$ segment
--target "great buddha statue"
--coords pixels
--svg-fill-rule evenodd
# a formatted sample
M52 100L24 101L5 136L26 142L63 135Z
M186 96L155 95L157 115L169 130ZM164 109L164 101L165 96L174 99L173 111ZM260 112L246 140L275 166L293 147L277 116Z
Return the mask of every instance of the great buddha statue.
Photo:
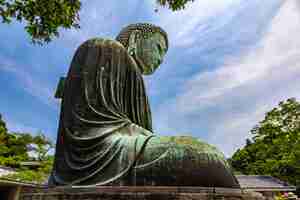
M152 130L152 122L150 109L142 75L150 75L159 67L168 49L168 38L166 32L159 27L151 24L139 23L127 26L119 34L115 40L98 38L91 39L83 43L77 50L74 56L67 77L62 85L64 89L58 90L57 96L61 96L62 101L54 165L49 180L49 185L55 186L62 185L102 185L175 186L229 187L234 188L240 187L222 153L212 146L196 138L185 136L177 136L169 137L156 135Z

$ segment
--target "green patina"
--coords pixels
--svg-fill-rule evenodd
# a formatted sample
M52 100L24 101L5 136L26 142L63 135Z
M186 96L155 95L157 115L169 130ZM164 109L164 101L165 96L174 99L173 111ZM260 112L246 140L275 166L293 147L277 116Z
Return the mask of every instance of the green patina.
M59 84L58 94L62 99L60 119L54 166L49 181L50 185L133 185L192 186L223 187L239 187L238 183L226 161L223 154L214 147L196 138L188 136L160 136L153 133L151 113L142 75L152 74L162 62L168 48L167 34L159 27L149 24L133 24L123 29L115 40L98 38L91 39L83 43L77 50L74 56L67 76L63 84Z

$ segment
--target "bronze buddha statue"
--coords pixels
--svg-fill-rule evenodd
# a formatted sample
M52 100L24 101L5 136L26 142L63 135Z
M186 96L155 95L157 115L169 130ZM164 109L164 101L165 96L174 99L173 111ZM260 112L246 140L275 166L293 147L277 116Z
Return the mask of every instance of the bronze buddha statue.
M156 135L152 131L152 123L150 109L142 75L152 74L162 62L164 56L168 49L168 38L166 32L159 27L151 24L140 23L130 25L124 28L115 40L96 38L84 42L77 50L74 56L66 79L63 85L61 110L58 133L54 165L49 181L49 185L126 185L187 186L220 187L238 188L239 185L222 153L212 146L192 137L185 136L169 137Z

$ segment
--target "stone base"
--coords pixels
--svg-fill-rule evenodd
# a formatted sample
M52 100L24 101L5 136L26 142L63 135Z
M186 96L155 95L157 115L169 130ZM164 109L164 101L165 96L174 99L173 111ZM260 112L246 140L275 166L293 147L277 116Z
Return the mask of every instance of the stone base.
M238 189L220 188L212 188L190 187L120 187L92 187L66 187L46 188L41 187L23 188L20 194L19 200L263 200L265 199L261 194L252 192L244 192Z

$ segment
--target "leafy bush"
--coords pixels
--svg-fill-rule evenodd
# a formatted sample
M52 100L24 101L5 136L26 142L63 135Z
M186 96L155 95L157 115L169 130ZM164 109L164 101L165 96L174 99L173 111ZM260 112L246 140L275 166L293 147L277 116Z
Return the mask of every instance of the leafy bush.
M231 159L232 166L237 170L245 174L256 174L271 175L296 186L300 187L300 103L293 98L292 98L280 103L277 107L266 113L265 118L256 126L251 131L253 135L252 140L248 139L245 147L236 151Z
M51 150L54 146L51 141L45 137L41 132L35 136L28 133L12 133L8 132L5 122L2 119L1 114L0 116L0 165L5 166L12 167L17 169L17 173L7 175L5 178L7 178L25 181L41 182L45 182L51 170L53 161L53 156L48 154L49 150ZM39 167L36 169L25 168L20 164L25 161L35 161L39 162ZM34 156L30 155L31 152Z

